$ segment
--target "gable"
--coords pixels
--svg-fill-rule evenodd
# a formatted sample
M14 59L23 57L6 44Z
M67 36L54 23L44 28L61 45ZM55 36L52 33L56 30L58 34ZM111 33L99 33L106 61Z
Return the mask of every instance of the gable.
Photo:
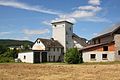
M120 34L120 27L114 31L114 34Z
M79 48L80 49L84 47L85 46L83 46L79 43L77 41L73 40L74 44L75 49L76 48Z
M45 50L45 45L38 39L37 39L34 44L32 48L32 50Z
M87 46L86 39L84 38L82 38L73 33L72 38L75 44L76 43L80 45L78 46L82 46L83 47Z
M110 28L107 28L109 29L102 31L104 32L99 33L98 35L91 39L93 39L101 37L108 35L112 34L110 33L114 34L117 33L115 34L119 33L120 34L119 30L120 32L120 24L116 24L114 25Z

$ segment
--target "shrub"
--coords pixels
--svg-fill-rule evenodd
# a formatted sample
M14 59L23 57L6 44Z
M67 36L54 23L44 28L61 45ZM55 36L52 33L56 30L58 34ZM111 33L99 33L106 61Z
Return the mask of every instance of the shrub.
M77 64L82 62L81 57L83 56L81 55L80 55L78 50L76 49L78 48L70 48L72 49L68 49L64 56L64 61L69 64Z

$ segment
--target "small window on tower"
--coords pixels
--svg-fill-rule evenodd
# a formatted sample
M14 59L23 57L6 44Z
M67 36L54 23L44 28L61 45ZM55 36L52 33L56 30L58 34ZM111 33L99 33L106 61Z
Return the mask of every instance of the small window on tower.
M56 27L56 25L53 26Z
M68 41L66 41L66 44L68 44Z
M68 35L68 32L66 30L66 35Z
M70 32L72 30L70 26Z

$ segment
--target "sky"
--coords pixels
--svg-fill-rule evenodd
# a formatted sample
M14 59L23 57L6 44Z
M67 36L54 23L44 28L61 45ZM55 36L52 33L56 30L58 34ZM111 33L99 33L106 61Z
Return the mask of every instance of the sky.
M27 40L34 41L38 38L51 38L52 36L52 29L51 22L63 20L66 20L71 22L74 23L73 27L74 33L75 33L79 36L88 39L88 40L96 36L103 31L111 27L111 26L120 22L120 15L119 17L120 11L120 0L0 0L0 39L8 39Z

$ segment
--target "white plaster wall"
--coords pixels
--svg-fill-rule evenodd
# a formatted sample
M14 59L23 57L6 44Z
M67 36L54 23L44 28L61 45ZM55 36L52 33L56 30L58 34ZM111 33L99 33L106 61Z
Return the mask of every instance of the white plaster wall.
M72 38L73 30L72 24L71 24L64 22L62 23L57 23L53 25L53 33L52 37L56 40L60 42L63 46L64 48L64 52L66 52L66 48L72 48L73 46L73 42ZM66 36L66 30L68 34ZM69 44L66 44L66 40L68 43ZM71 26L71 31L70 29ZM56 28L55 26L56 24Z
M66 42L67 40L68 44L66 44L67 49L72 48L73 48L74 45L72 37L73 33L73 25L68 23L65 23L65 28L67 33L66 36ZM70 29L71 27L71 31Z
M45 50L45 47L43 43L39 40L37 40L34 45L33 44L32 50ZM37 42L40 41L40 43Z
M33 52L26 52L24 53L18 53L18 58L23 62L29 63L33 63ZM24 59L24 56L26 56L26 59Z
M119 56L118 51L120 51L120 34L116 34L114 37L115 44L116 50L116 54L115 55L116 61L120 61L120 54Z
M61 43L62 46L63 44L64 50L65 52L66 48L66 42L65 29L65 25L66 24L62 23L63 24L59 23L54 25L56 25L56 28L53 24L53 30L52 35L53 33L52 37L56 40Z
M108 52L104 51L102 52L98 51L100 52L96 51L93 51L89 52L84 52L83 55L83 61L86 62L104 62L111 61L115 61L115 52L114 51ZM96 54L96 60L91 60L90 58L90 54ZM107 60L102 60L102 54L107 54Z
M50 62L53 62L53 56L55 56L55 61L57 62L59 58L60 55L61 57L61 49L60 47L58 52L56 47L54 52L54 50L55 49L51 48L47 55L47 60L49 63L49 55L50 57ZM51 58L51 56L52 56L52 57Z
M82 49L84 47L78 43L74 40L74 48Z

